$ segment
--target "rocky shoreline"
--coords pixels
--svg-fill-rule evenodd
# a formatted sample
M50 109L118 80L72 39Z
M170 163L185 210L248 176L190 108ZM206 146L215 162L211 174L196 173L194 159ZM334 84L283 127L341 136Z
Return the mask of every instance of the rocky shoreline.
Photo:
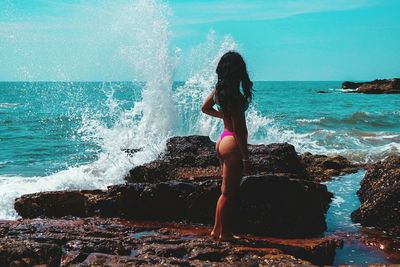
M351 216L353 221L361 223L364 226L371 226L389 233L395 236L400 236L400 156L391 156L380 162L368 166L366 175L362 181L361 186L357 193L359 197L361 204L360 208L353 212Z
M379 80L379 79L369 82L352 82L346 81L342 83L342 89L346 90L350 90L348 92L356 93L375 94L396 94L400 93L400 80L399 78L396 78L392 79L385 79Z
M306 153L299 156L291 144L251 145L249 149L253 166L251 174L243 178L235 212L235 229L242 238L232 242L222 242L210 239L208 235L213 218L216 201L220 193L220 183L219 162L214 149L215 144L207 137L200 136L174 137L168 140L166 151L154 161L132 169L126 177L127 184L111 186L106 190L80 190L36 193L23 196L15 200L15 209L23 219L16 221L0 221L0 266L81 266L268 266L329 265L333 263L336 249L341 247L347 236L322 236L326 228L325 215L333 196L321 182L329 180L334 176L357 172L360 167L339 156L330 157ZM381 183L381 192L392 192L395 196L379 202L385 209L369 205L369 209L363 208L366 199L375 196L368 191L372 183L363 181L359 194L362 204L360 211L355 212L354 218L362 224L368 223L366 210L378 210L378 213L385 216L391 212L399 212L399 202L395 203L399 190L398 164L400 157L378 166L371 166L364 180L368 181L368 175L376 178L375 172L382 167L393 171L381 171L393 178L392 184ZM399 222L395 220L394 224L380 223L373 225L385 230ZM399 243L394 242L393 249L399 253Z

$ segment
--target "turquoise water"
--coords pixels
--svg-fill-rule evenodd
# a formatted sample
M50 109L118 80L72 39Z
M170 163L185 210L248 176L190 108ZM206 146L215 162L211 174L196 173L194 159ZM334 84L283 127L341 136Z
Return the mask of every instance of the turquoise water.
M334 192L334 198L328 211L326 220L328 227L326 234L335 234L335 232L345 233L345 235L352 235L356 236L361 229L360 224L352 223L350 214L359 207L360 203L358 198L356 192L363 177L364 177L365 171L359 171L358 173L350 174L339 177L331 181L325 183L327 186L329 191ZM350 265L355 264L363 266L367 266L368 264L379 263L383 264L391 262L381 249L369 247L356 238L348 238L344 240L344 244L342 249L337 249L334 264L335 266L340 265Z
M120 113L110 112L111 108L118 108L119 112L130 109L136 101L140 101L144 84L125 82L101 83L62 83L58 82L16 83L1 82L0 87L0 139L2 150L0 157L0 175L33 176L44 176L55 172L95 161L98 157L101 147L96 141L87 137L91 134L81 130L85 119L97 119L110 128L119 118ZM259 115L255 117L256 122L261 119L264 125L253 126L252 141L265 143L286 141L296 145L297 150L318 153L338 153L357 161L362 162L380 159L389 154L399 152L400 136L400 95L380 95L346 94L340 90L340 82L256 82L255 89L254 106ZM195 134L202 131L192 127L199 119L199 110L201 102L194 103L175 118L179 120L173 130L178 134ZM215 139L220 125L210 129L211 135ZM183 84L174 83L174 92ZM322 90L329 93L317 93ZM133 148L138 144L130 144Z
M103 188L108 185L123 182L123 176L132 166L151 160L164 148L163 143L169 135L209 134L212 139L216 138L222 126L217 120L202 115L199 111L203 99L209 90L186 82L175 82L169 92L161 97L169 97L169 107L162 106L160 101L150 102L146 98L155 94L145 83L123 82L47 82L21 83L0 82L0 165L1 219L17 218L12 206L13 199L21 194L40 191L87 188ZM400 133L400 114L396 107L400 105L400 95L365 95L344 93L340 89L340 82L256 82L254 102L247 116L251 142L256 143L287 142L294 144L299 152L310 151L314 153L341 154L355 161L364 162L380 159L390 154L399 153ZM336 194L327 217L328 228L327 234L337 232L357 233L360 226L351 222L350 213L359 206L356 192L364 172L341 177L327 184L329 190ZM358 263L366 264L376 262L385 263L389 262L382 251L370 248L357 241L345 242L344 248L337 251L335 265ZM122 151L126 148L144 148L143 153L131 158ZM171 114L164 114L167 109Z
M140 98L140 87L136 87L131 83L62 83L52 82L18 83L0 82L0 139L2 150L0 157L0 175L37 176L44 176L74 166L92 162L96 159L100 148L95 142L86 141L84 134L80 134L79 131L83 124L83 117L89 115L96 116L100 114L101 120L109 124L114 120L111 114L106 114L109 109L107 100L110 93L115 92L114 96L118 101L121 108L127 109L131 107L134 101Z

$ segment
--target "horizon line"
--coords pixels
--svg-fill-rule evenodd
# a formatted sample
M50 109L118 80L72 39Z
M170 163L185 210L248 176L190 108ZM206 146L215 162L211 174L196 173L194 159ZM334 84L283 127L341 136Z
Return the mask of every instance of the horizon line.
M136 83L145 83L146 81L124 80L70 80L72 81L64 80L33 80L35 81L29 80L0 80L0 83L55 83L108 83L125 82ZM352 81L357 82L368 81L372 81L378 79L396 79L394 78L374 78L376 79L372 79L358 80L359 79L351 80L253 80L253 82L337 82ZM173 82L181 82L183 83L187 81L183 80L175 80Z

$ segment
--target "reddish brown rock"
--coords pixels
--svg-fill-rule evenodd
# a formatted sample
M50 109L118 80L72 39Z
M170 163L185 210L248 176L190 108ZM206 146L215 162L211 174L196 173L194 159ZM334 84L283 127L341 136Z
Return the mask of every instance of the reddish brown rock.
M248 266L255 263L261 266L279 265L290 266L297 264L303 264L310 266L311 262L315 264L332 264L334 252L341 242L334 237L305 240L269 238L259 238L252 236L244 236L239 240L232 242L221 242L208 238L209 227L157 222L135 222L116 219L106 219L97 217L81 219L43 219L0 222L1 236L0 254L2 261L2 266L8 266L11 262L33 264L46 264L50 266L92 266L96 264L100 266L113 266L117 264L124 266L156 266L160 265L201 266L208 264L218 266ZM16 253L12 251L15 247L24 252L25 246L35 248L35 253Z
M28 197L17 198L14 204L15 209L25 218L32 218L40 216L49 217L60 217L69 215L73 216L82 217L86 216L90 213L95 213L91 210L92 204L99 206L101 199L105 192L101 190L82 190L80 191L68 191L46 192L32 194Z
M395 78L393 79L388 79L376 80L369 82L357 82L359 83L351 82L343 82L342 87L344 89L352 89L355 91L351 91L357 93L376 94L399 93L400 93L400 80L399 78Z
M301 161L306 167L307 173L311 176L313 180L318 182L327 181L331 180L333 176L338 176L352 173L356 173L360 168L360 166L347 160L347 159L339 155L334 156L318 155L314 155L307 152L300 156Z
M220 178L220 171L219 167L220 163L215 152L215 143L210 140L208 136L187 136L183 137L173 137L167 141L167 149L158 159L152 162L133 168L125 179L130 183L141 182L148 182L152 183L169 180L183 179L202 180ZM299 179L309 179L308 175L297 154L293 146L286 143L281 144L259 145L250 145L249 150L250 158L252 163L251 174L280 173L284 173L288 176L295 177Z
M352 217L353 221L358 222L365 226L373 226L377 228L391 233L397 236L400 236L400 156L391 156L383 161L369 166L364 178L361 182L361 186L357 193L361 203L361 207L352 213Z
M54 266L55 267L60 265L61 249L60 247L50 242L36 242L33 240L22 240L17 237L7 237L5 238L0 238L0 266L30 266L42 264L45 264L50 267Z
M47 192L24 195L16 200L15 209L23 218L46 217L51 217L55 218L68 215L84 217L98 215L109 217L116 216L130 219L176 221L186 220L191 222L211 224L214 220L215 206L220 193L221 180L212 180L200 182L170 181L153 184L149 183L139 183L110 186L108 190ZM257 176L248 176L243 179L235 213L236 229L241 232L285 236L309 236L321 234L326 228L325 215L331 200L332 194L327 191L326 186L310 181L295 179L282 175L261 175Z

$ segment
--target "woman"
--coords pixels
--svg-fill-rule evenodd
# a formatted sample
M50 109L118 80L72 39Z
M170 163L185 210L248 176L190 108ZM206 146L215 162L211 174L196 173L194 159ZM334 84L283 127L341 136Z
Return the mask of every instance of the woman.
M232 212L234 199L238 192L243 174L248 172L250 166L249 161L247 143L247 128L245 118L245 112L252 97L252 88L253 84L249 78L245 62L239 53L231 51L223 55L218 64L216 71L218 75L218 81L215 89L206 99L202 107L202 112L211 116L223 119L224 129L219 138L216 144L216 151L221 163L223 182L222 180L221 195L217 202L214 227L211 233L211 237L223 240L231 240L235 238L232 233L232 220L231 216ZM239 89L242 84L243 95Z

